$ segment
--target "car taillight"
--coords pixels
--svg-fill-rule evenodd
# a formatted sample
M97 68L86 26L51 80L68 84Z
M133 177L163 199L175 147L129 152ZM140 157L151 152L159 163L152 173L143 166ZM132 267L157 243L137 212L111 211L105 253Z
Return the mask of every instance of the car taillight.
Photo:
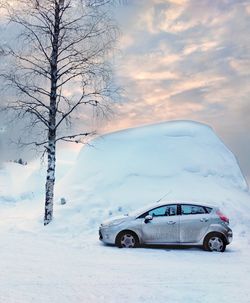
M228 224L229 224L229 220L219 209L216 213L220 218L220 219Z

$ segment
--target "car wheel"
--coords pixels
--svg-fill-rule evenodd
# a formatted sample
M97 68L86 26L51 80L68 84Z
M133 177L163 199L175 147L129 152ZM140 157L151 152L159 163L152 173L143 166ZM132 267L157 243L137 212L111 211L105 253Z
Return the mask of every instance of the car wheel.
M224 252L226 247L226 245L222 235L215 233L207 236L204 241L204 245L203 245L205 250L210 251Z
M133 248L137 247L139 243L138 238L134 233L128 231L126 232L122 232L118 238L117 245L118 247L123 248Z

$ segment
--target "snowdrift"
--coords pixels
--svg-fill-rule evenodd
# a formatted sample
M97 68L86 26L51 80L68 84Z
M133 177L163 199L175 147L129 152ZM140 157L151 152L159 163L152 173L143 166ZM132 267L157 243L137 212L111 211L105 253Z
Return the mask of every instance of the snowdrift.
M62 195L72 202L79 211L91 209L93 214L101 219L108 211L113 214L121 211L128 211L156 201L162 198L167 201L175 200L204 202L221 206L227 213L236 220L249 214L245 212L250 210L250 198L247 184L241 172L236 159L232 153L223 143L209 126L191 121L174 121L125 130L105 135L94 139L89 146L83 146L75 165L71 171L60 183L58 189L58 195Z

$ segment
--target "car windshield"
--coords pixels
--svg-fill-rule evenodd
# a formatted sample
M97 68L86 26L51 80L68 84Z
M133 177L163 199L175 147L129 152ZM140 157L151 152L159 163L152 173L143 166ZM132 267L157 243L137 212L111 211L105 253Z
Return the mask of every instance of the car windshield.
M129 216L138 216L142 214L152 208L152 204L149 205L145 207L145 206L141 208L134 210L128 213Z
M141 215L146 212L155 208L157 208L158 204L157 206L157 203L152 205L152 204L153 203L149 204L148 205L133 211L129 212L129 214L127 215L132 216L136 216L136 217ZM166 204L169 204L169 202L166 202Z

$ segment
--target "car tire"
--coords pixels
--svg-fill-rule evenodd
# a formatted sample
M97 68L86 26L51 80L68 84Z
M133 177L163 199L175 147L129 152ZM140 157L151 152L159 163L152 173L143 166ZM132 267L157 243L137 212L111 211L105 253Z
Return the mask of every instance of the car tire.
M119 234L116 241L116 245L120 248L135 248L139 246L139 242L138 237L134 232L128 231L124 231Z
M204 242L203 246L204 250L212 252L212 251L223 252L224 252L226 248L226 244L223 235L222 235L218 233L212 233L208 235L207 235L204 241Z

